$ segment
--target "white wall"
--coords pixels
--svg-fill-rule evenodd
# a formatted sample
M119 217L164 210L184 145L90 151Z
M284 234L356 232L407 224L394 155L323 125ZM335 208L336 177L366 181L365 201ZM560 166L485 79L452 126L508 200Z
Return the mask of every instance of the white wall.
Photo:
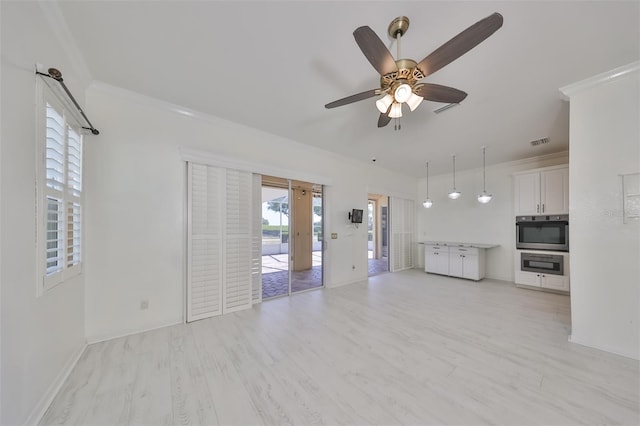
M482 168L460 172L456 172L456 188L463 194L458 200L452 200L447 197L453 186L453 175L449 174L429 177L429 196L435 204L429 209L422 208L422 202L426 197L426 177L419 181L418 206L419 204L417 235L418 241L445 241L499 244L499 247L487 250L486 269L486 276L490 278L514 282L515 226L513 173L536 168L568 163L568 154L564 152L558 154L536 157L525 160L488 166L486 172L486 190L494 196L489 204L480 204L477 200L477 194L481 192L483 183ZM482 152L479 146L477 152L457 155L472 155L478 158L478 165L482 165ZM491 154L491 147L487 147L487 159ZM451 162L451 157L443 160ZM422 258L420 265L425 265Z
M404 192L411 199L416 190L416 180L388 172L372 165L352 161L330 153L217 118L176 113L172 106L102 84L91 85L87 94L88 110L102 134L85 149L87 230L86 301L87 337L93 341L182 321L183 313L186 170L180 151L181 147L207 152L216 157L231 158L271 170L282 177L306 180L311 176L331 184L326 188L326 234L338 233L338 240L328 240L326 286L333 287L367 278L367 235L365 225L357 229L348 223L347 212L354 208L366 209L368 188L374 187L379 191L396 195ZM148 310L139 310L142 299L150 301Z
M635 72L594 84L586 84L568 90L570 97L570 147L571 281L572 341L635 358L640 358L640 222L636 220L624 225L621 215L622 200L621 174L640 172L640 63L635 63Z
M84 347L84 302L83 275L59 286L36 298L35 202L34 188L36 155L35 124L35 84L34 65L38 63L59 68L72 91L82 104L84 85L48 23L39 4L35 2L2 2L1 6L1 86L2 90L0 128L1 146L0 189L2 204L0 228L2 261L1 276L1 404L0 424L10 425L36 421L64 377L65 373Z

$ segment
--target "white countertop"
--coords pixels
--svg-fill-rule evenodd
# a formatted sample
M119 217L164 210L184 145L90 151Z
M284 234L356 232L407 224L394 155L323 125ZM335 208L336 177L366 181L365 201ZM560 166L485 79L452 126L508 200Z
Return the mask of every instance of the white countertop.
M461 247L468 247L486 249L494 248L500 246L497 244L486 244L478 243L458 242L436 241L425 241L419 244L434 245L442 246Z

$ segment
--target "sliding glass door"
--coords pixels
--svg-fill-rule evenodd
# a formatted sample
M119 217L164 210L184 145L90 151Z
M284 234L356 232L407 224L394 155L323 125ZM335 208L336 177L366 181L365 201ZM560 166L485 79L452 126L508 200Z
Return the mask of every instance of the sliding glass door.
M322 262L323 244L322 220L323 196L321 185L269 176L262 176L262 300L278 297L323 286Z
M295 182L295 187L292 188L293 200L293 243L294 249L292 260L291 289L292 293L323 287L323 227L322 223L323 213L323 197L322 186L303 182Z

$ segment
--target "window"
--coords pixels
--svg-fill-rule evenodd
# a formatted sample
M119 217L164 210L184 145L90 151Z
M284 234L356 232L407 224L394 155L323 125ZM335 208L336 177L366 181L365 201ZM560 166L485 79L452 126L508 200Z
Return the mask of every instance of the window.
M38 259L38 295L71 277L81 273L82 247L82 139L79 126L75 124L75 120L51 92L41 85L42 101L39 107L40 124L38 135L37 198L37 218L38 222L37 235Z

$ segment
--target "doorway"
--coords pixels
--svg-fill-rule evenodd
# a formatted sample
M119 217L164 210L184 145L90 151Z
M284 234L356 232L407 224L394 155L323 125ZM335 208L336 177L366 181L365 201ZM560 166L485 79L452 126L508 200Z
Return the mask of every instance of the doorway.
M389 204L387 196L376 194L368 194L368 201L368 276L373 276L390 271L389 270Z
M322 185L270 176L262 176L262 300L290 295L299 292L323 287L323 189Z

